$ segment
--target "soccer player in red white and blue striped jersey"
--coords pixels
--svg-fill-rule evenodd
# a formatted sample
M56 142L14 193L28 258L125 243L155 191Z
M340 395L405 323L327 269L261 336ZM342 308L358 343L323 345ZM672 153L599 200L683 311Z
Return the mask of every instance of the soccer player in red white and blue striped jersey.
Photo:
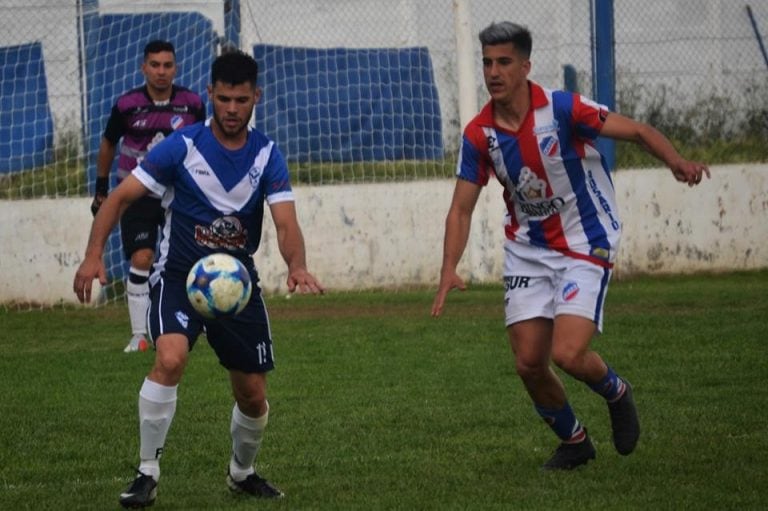
M586 430L568 403L563 384L550 365L550 361L606 399L612 426L614 447L623 456L634 451L641 432L631 386L590 349L591 338L602 330L604 302L622 230L610 173L594 141L599 136L638 143L669 167L677 180L694 187L710 172L706 165L684 159L665 136L651 126L618 114L578 94L548 89L530 81L532 38L527 28L509 22L493 23L480 32L484 80L491 99L464 130L454 194L446 220L443 260L438 290L432 308L433 317L441 314L449 290L466 288L456 269L467 243L472 215L481 190L494 177L502 186L506 206L504 278L506 327L519 374L536 410L561 441L553 456L544 465L545 470L572 469L595 458L595 450Z

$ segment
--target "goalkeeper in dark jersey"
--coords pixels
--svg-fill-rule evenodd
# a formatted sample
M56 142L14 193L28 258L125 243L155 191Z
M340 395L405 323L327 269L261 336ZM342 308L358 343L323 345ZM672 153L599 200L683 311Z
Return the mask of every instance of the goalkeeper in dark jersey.
M172 84L177 71L174 46L170 42L155 40L146 44L141 69L145 79L145 84L120 96L113 107L99 147L95 195L91 208L94 216L108 194L110 172L118 147L117 182L121 182L136 166L153 146L177 129L204 120L205 110L200 96L186 88ZM124 352L144 351L148 348L146 316L149 299L148 277L154 260L159 228L164 220L159 197L150 194L131 205L121 219L121 240L126 259L131 261L126 287L132 336Z

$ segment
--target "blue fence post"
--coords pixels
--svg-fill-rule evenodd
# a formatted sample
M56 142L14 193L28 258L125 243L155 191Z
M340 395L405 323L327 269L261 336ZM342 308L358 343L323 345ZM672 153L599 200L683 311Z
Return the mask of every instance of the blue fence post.
M615 110L615 73L614 50L614 17L613 0L592 0L592 39L593 97L597 102L606 106L611 111ZM603 138L599 138L596 145L605 158L609 170L615 170L615 144L613 140Z
M241 18L240 20L240 0L225 0L224 5L225 38L227 43L235 48L239 48L240 46Z

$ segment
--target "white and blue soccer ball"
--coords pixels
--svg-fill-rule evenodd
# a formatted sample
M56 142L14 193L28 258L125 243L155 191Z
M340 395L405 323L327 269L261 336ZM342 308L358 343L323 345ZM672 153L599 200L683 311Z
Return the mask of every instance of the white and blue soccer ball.
M202 258L195 263L189 272L186 285L187 294L190 302L194 309L203 316L210 319L237 315L244 309L250 298L252 291L252 283L247 269L239 260L232 256L224 253L214 253Z

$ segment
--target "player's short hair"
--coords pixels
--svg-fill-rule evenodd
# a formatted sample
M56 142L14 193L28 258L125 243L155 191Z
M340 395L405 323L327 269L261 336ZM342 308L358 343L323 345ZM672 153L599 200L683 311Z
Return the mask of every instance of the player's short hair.
M507 21L503 21L498 23L493 22L479 33L479 39L482 47L508 43L512 43L519 52L524 55L526 59L530 58L532 47L532 39L530 31L526 27Z
M244 83L250 83L255 87L257 83L258 73L258 64L251 56L239 50L235 50L224 53L215 59L212 65L211 78L211 84L215 84L217 81L233 85L238 85Z
M169 52L173 54L175 59L175 49L172 43L164 40L153 40L145 45L144 50L144 59L146 60L150 54L158 53L163 52Z

